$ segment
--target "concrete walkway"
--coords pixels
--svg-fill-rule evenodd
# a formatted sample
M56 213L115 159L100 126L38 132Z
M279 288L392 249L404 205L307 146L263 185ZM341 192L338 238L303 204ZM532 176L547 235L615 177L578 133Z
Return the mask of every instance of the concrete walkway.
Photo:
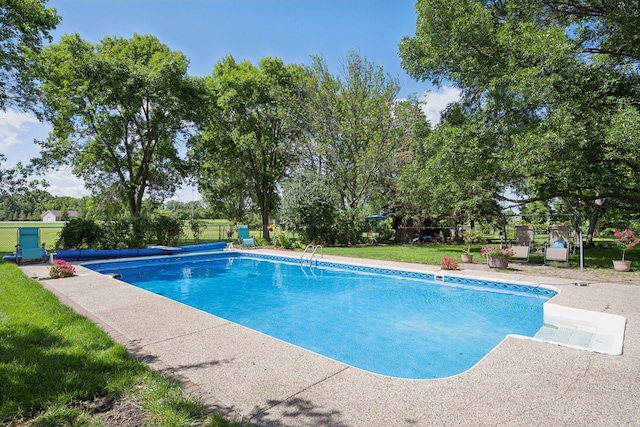
M356 369L157 295L80 267L75 278L49 280L46 265L28 265L21 267L30 277L37 278L66 304L97 323L132 352L155 368L165 370L182 378L189 390L202 396L208 404L233 418L265 426L604 426L640 426L640 285L633 280L623 282L591 280L587 286L574 286L575 278L554 277L553 269L534 277L529 269L518 266L509 274L495 273L482 264L464 265L458 274L553 285L562 291L552 302L560 305L622 315L627 318L623 355L611 356L531 340L509 337L475 367L459 376L437 380L404 380L385 377ZM363 264L433 271L435 267L370 260L356 260ZM343 258L325 256L327 260L347 260ZM590 278L587 272L578 279Z

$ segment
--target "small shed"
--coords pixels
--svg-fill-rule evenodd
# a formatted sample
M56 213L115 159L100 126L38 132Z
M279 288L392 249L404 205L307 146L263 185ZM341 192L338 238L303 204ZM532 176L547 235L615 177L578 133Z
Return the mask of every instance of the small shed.
M47 210L42 217L42 222L54 222L61 221L62 211L60 210ZM78 212L74 210L68 210L67 213L69 219L78 218Z

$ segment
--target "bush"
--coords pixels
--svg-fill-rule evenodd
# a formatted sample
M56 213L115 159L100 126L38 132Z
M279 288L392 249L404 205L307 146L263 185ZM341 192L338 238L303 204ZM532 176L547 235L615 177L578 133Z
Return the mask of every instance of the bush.
M254 238L254 242L256 246L269 246L270 243L265 239L261 237L257 236L255 237Z
M190 220L189 223L190 229L192 233L194 238L194 242L197 244L200 243L200 238L201 234L207 227L206 223L204 221L194 220Z
M69 249L96 248L101 239L103 232L100 226L98 226L93 220L77 219L73 219L66 223L62 230L60 232L59 238L56 243L56 248L65 249Z
M349 209L346 211L340 211L334 229L334 241L343 244L351 245L363 242L365 238L363 234L366 228L366 222L362 214L359 209Z
M287 235L285 230L278 226L277 225L273 231L273 242L274 246L279 247L286 249L290 249L292 246L291 240Z
M378 241L387 241L391 239L391 238L395 236L395 231L392 227L390 220L385 220L379 222L376 227L378 234Z
M111 221L105 222L102 226L103 234L100 243L100 247L103 249L114 249L132 247L130 244L131 224L129 220L120 219L122 220Z
M281 208L281 216L290 229L301 234L306 241L321 243L325 243L333 240L334 232L334 224L337 216L339 199L336 189L328 179L321 175L310 173L303 173L284 183Z
M165 216L159 216L150 221L149 228L149 234L155 238L155 243L162 245L172 246L176 245L183 234L182 221Z

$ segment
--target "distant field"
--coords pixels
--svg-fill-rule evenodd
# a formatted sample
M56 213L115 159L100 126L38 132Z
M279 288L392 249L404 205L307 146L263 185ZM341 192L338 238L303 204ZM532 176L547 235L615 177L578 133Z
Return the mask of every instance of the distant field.
M36 227L40 228L40 239L41 243L46 243L46 250L53 250L54 248L60 232L64 226L65 222L50 222L28 221L0 222L0 254L10 253L14 252L17 241L17 229L20 227Z
M36 227L40 228L40 239L41 243L45 243L47 251L53 251L60 232L64 226L65 222L18 221L0 222L0 255L14 252L17 241L17 229L20 227ZM217 220L201 220L204 225L201 230L199 238L199 243L227 240L229 240L225 231L232 227L235 231L235 226L226 220L215 219ZM190 244L197 243L189 224L189 221L185 221L183 230L184 234L179 244ZM257 226L250 226L252 236L261 236L261 229ZM231 235L231 239L237 239L237 234Z

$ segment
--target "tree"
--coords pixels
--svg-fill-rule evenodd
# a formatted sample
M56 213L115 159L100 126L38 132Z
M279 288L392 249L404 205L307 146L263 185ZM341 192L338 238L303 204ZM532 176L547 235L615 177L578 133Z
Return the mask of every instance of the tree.
M625 143L610 137L619 122L640 106L640 90L638 68L640 41L635 35L640 6L632 2L555 1L514 0L481 2L472 0L437 1L419 1L416 7L419 15L416 37L405 38L399 46L404 68L414 77L439 83L447 79L462 88L463 97L460 106L477 131L488 137L485 148L500 172L498 183L504 188L511 187L519 197L511 198L502 193L495 196L520 204L538 201L562 200L569 213L581 213L591 218L589 236L593 235L599 212L605 207L640 211L640 172L635 161L628 161L629 150L636 152L635 139L627 139ZM463 147L470 147L476 139L463 140ZM470 173L464 178L473 179Z
M182 53L172 51L153 36L136 35L129 39L107 37L94 46L75 35L64 36L60 43L46 48L37 74L45 108L45 116L53 124L53 130L48 139L40 143L42 154L37 164L46 167L68 164L72 165L74 174L82 179L93 194L105 200L118 200L126 206L131 216L140 216L145 196L158 203L174 194L186 173L183 159L179 157L178 144L187 140L192 135L202 95L204 91L198 80L187 76L187 60Z
M46 8L46 0L3 0L0 4L0 109L4 111L7 107L20 108L34 107L34 100L30 93L34 83L29 70L41 49L44 42L51 40L49 33L58 24L60 19L55 10L50 8ZM10 193L27 191L26 175L30 172L19 164L17 167L6 170L0 169L0 193ZM6 158L0 153L0 164Z
M40 51L44 42L51 40L50 31L54 29L61 19L53 8L46 8L47 0L3 0L0 4L0 109L4 110L7 106L18 107L25 107L30 105L29 90L32 86L32 80L27 70L34 64L31 62Z
M500 218L500 209L495 196L503 192L502 173L493 155L494 135L479 128L475 122L469 119L459 110L459 106L454 104L448 110L435 130L427 133L414 144L412 161L402 169L398 183L400 198L405 204L416 204L420 209L422 217L436 220L445 218L457 224L467 224L481 218L487 221Z
M234 190L236 200L242 201L245 196L242 183L247 182L251 184L252 197L260 208L264 238L269 240L269 215L276 206L278 185L298 158L298 144L304 133L304 122L300 119L299 110L303 98L299 89L302 73L300 67L295 65L285 65L280 59L267 57L263 58L257 67L247 61L238 63L230 55L215 65L213 73L206 81L210 96L209 109L202 137L192 148L190 157L198 159L207 169L207 163L212 166L209 170L214 173L201 176L199 185L206 187L223 176L231 176L230 188Z
M307 90L309 102L305 104L305 114L310 122L309 152L314 153L307 166L326 174L335 185L340 195L341 209L345 212L349 230L348 241L355 244L359 238L355 221L361 214L360 209L374 193L384 191L386 177L393 175L395 154L407 144L406 130L411 128L411 123L403 123L398 117L407 117L397 113L405 106L395 100L399 90L398 80L385 73L382 67L378 67L353 51L347 57L340 76L333 76L322 59L317 57L308 69L309 76Z

